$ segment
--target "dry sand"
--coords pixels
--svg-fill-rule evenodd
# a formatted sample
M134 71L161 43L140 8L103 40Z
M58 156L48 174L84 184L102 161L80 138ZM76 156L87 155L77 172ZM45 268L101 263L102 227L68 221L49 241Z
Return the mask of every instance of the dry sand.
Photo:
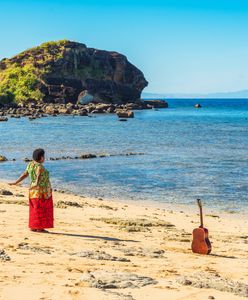
M213 250L210 256L195 255L190 251L192 229L199 225L196 207L180 211L176 209L169 210L132 202L126 203L86 198L69 194L54 192L55 210L55 228L48 233L38 233L30 232L27 227L28 222L27 189L23 187L11 187L4 183L0 183L0 189L11 191L14 195L0 195L0 262L1 266L0 281L0 299L8 300L26 299L24 300L49 299L54 300L79 299L116 300L149 299L179 299L227 299L229 300L248 298L248 220L246 214L208 214L205 218L205 226L209 229Z

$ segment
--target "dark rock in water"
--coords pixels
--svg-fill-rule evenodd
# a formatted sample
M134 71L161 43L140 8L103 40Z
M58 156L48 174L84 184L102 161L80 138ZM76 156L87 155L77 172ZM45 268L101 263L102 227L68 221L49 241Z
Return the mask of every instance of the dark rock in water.
M149 106L145 108L168 108L168 103L166 101L157 99L158 100L143 100L143 105L147 106Z
M140 100L140 102L132 103L127 103L124 107L125 109L130 110L141 110L143 108L142 105L143 104Z
M103 113L105 112L101 109L94 109L91 113L95 114L99 113Z
M24 158L23 161L27 162L31 162L32 160L28 158Z
M3 189L0 190L0 195L10 196L14 194L10 191Z
M6 117L0 117L0 122L4 122L8 121L8 118Z
M80 110L79 110L77 114L80 116L88 116L88 113L86 109L82 109Z
M146 153L140 152L130 152L123 155L130 156L139 155L143 155Z
M79 155L79 159L88 159L94 158L98 157L94 154L84 154L80 156Z
M202 107L201 104L195 104L195 108L201 108Z
M134 118L134 114L133 111L127 110L118 110L116 113L119 118Z
M108 113L114 113L115 111L115 107L113 106L111 106L107 108L106 111Z
M87 108L89 109L89 112L94 113L104 113L114 111L115 107L110 104L99 104L94 107L96 108L91 107Z
M20 80L28 73L34 82L34 88L32 89L28 86L21 87L16 85L9 75L7 84L14 90L13 94L0 95L0 103L6 103L6 99L10 102L27 102L31 100L42 101L48 103L60 103L62 104L70 102L75 103L78 101L82 103L92 102L111 103L123 103L140 101L140 96L142 91L148 84L142 72L127 60L126 56L114 51L107 51L89 48L84 44L65 40L44 43L37 47L29 49L9 59L6 58L0 61L0 75L11 72L17 75ZM22 87L26 93L22 99L15 94L15 89L21 89ZM0 87L7 83L1 82ZM30 109L36 109L35 104Z
M9 261L12 259L6 254L5 250L0 249L0 260L3 261Z
M8 160L5 156L1 155L0 156L0 162L4 162Z
M128 119L121 119L123 118L119 119L119 121L124 122L128 121L126 120Z

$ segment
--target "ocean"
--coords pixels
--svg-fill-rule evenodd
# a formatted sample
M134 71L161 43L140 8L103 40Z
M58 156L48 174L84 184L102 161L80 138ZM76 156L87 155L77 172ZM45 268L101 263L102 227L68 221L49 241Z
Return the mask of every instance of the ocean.
M26 166L23 158L32 156L33 149L40 147L45 148L47 157L76 156L87 153L98 154L117 154L112 156L81 160L65 160L53 161L47 160L45 164L50 172L52 184L56 188L88 196L139 201L153 201L161 203L193 204L199 196L210 208L228 211L248 211L248 99L211 99L207 100L180 99L166 101L170 104L168 109L135 111L135 118L124 122L119 122L116 116L111 114L95 115L91 118L67 116L49 117L29 121L27 118L15 119L10 118L8 122L0 122L0 154L17 161L9 161L0 164L0 180L10 180L19 176ZM145 154L128 156L122 155L131 152ZM196 102L201 103L202 109L193 108Z

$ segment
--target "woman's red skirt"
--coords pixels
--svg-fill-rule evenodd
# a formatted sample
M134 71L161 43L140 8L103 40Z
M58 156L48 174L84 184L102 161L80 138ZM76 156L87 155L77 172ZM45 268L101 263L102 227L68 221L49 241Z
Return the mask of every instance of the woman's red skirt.
M54 227L53 200L52 195L51 197L47 199L43 198L44 199L33 198L29 199L29 227L33 229L39 229L52 228Z

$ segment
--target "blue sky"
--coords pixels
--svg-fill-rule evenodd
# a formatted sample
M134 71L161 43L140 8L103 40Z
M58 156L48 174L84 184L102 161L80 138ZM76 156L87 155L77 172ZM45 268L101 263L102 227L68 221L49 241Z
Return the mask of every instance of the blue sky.
M102 49L119 51L127 56L129 60L143 71L150 84L145 91L154 92L203 92L229 91L244 89L248 89L248 1L196 0L151 1L111 0L93 1L65 0L44 0L28 1L0 0L0 58L9 57L21 51L49 40L69 39L85 43L89 46Z

